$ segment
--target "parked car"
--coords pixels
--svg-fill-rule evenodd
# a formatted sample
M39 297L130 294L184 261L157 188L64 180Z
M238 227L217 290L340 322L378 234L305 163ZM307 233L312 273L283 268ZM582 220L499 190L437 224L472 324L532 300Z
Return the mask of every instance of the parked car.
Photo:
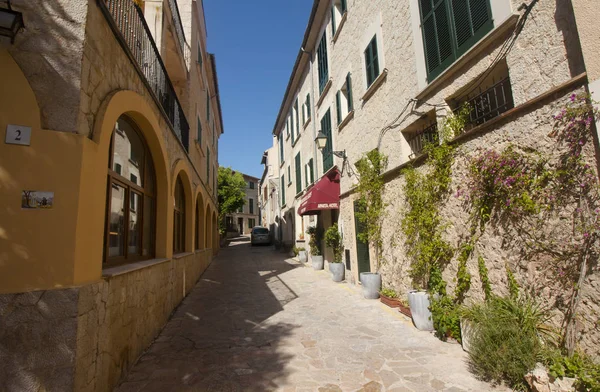
M253 246L256 244L270 244L271 242L269 230L270 229L258 226L252 229L251 234L251 245Z

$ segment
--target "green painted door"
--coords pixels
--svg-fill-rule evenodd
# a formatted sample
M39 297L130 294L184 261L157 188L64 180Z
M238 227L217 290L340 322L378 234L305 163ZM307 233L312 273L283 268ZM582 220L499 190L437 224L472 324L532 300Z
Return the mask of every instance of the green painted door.
M356 213L358 209L358 201L354 201L354 206L355 229L356 237L357 259L358 269L358 273L365 272L370 272L370 263L369 248L368 243L364 242L359 239L359 234L366 230L364 223L360 222L358 218Z

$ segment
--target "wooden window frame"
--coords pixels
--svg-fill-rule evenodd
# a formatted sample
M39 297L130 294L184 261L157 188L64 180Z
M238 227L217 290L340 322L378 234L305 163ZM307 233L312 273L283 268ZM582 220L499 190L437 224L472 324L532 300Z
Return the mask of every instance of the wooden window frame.
M152 157L147 143L135 122L131 118L122 117L118 119L126 121L141 140L144 150L144 157L143 161L140 165L143 173L143 181L141 186L134 183L120 174L113 170L116 127L111 138L111 142L109 152L109 165L107 177L107 197L105 219L105 230L103 264L103 268L116 266L154 258L156 253L156 213L157 209L156 196L156 189L157 185L156 180L155 169L150 172L150 168L155 166L148 164ZM124 188L125 192L125 204L124 218L126 230L124 230L123 239L123 256L109 256L110 234L110 216L112 204L112 194L113 184ZM139 237L138 242L139 254L135 255L129 255L129 227L128 225L131 209L130 201L132 192L136 193L141 196L139 205L135 211L138 217L139 223ZM151 247L148 255L143 255L145 209L146 197L150 198L153 202L154 227L152 228L155 233L148 234L152 236ZM154 183L154 193L144 186L149 180Z
M173 239L173 253L176 254L185 252L186 224L186 209L185 190L180 176L178 176L176 182L174 194L175 203L174 204ZM177 195L178 193L178 188L180 188L183 204L179 207ZM179 227L175 226L179 221ZM180 220L176 220L178 216Z

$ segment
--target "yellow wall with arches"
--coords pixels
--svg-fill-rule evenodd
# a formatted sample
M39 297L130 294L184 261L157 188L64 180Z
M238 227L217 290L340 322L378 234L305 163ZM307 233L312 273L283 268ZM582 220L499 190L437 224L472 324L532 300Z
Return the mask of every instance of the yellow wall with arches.
M209 241L202 243L200 248L218 246L214 211L209 198L201 187L194 184L189 163L181 159L170 165L160 124L155 111L143 97L131 91L113 92L105 99L96 118L92 139L72 133L41 129L39 108L34 93L19 67L5 50L0 50L0 67L4 75L0 88L0 128L4 132L8 124L32 127L31 146L11 145L0 141L0 293L18 292L74 286L96 281L102 278L102 266L107 194L107 176L110 142L116 120L124 114L136 123L146 141L151 152L156 173L156 258L171 258L173 254L173 195L176 176L181 174L184 184L186 199L186 251L194 251L196 204L198 194L202 193L204 220L200 225ZM30 190L54 192L54 203L51 209L21 209L21 195L23 190Z

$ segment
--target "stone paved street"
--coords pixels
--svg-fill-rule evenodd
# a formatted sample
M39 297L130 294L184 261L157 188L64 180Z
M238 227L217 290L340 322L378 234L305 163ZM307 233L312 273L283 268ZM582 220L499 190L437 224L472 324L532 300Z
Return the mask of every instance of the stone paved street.
M467 370L466 356L459 345L441 342L429 333L416 330L407 318L376 301L363 299L359 289L345 283L336 284L330 280L329 272L312 270L267 247L251 248L248 242L235 242L223 250L176 312L155 342L139 360L116 391L263 391L267 390L300 391L471 391L504 390L476 380Z

